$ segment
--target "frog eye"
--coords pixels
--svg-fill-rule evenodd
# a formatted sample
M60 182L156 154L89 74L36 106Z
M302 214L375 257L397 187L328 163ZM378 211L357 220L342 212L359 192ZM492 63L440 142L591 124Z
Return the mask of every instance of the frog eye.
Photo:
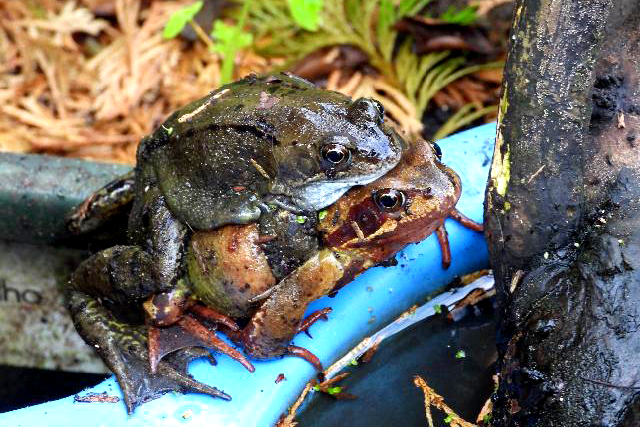
M331 143L323 146L321 152L323 159L329 163L329 165L334 166L341 165L347 163L351 158L351 151L344 145L335 143Z
M393 189L383 189L374 192L373 197L376 204L381 210L391 212L396 211L404 207L405 202L406 198L403 192Z
M433 142L432 145L433 148L437 158L438 158L439 161L442 161L442 153L441 149L437 143Z

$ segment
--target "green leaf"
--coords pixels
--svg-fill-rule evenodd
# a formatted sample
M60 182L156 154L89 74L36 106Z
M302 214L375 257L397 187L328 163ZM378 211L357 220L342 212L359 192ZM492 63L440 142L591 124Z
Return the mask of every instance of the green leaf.
M457 359L461 359L466 357L466 354L464 350L458 350L455 355L456 360Z
M252 34L245 32L239 27L226 24L224 21L216 20L213 27L211 34L216 43L214 45L213 50L224 55L235 56L235 52L251 45L253 40Z
M491 414L485 414L483 417L483 423L488 426L491 420Z
M321 13L323 6L323 0L287 0L291 15L296 23L302 28L309 31L316 31L318 30Z
M434 312L437 314L441 314L442 312L442 306L441 304L438 304L434 305Z
M316 385L313 387L314 391L320 391L320 386L318 385Z
M397 15L398 19L400 19L410 14L415 8L418 2L418 0L401 0L399 4L398 5Z
M453 419L452 415L450 414L448 414L444 419L443 421L447 424L450 424Z
M327 210L322 210L318 212L318 218L320 221L324 219L327 215Z
M358 366L358 363L356 359L352 359L350 362L350 365L354 366Z
M301 223L299 224L304 224L306 221L306 217L299 215L297 216L296 217L296 222Z
M378 13L377 32L379 36L390 31L390 27L394 24L395 20L395 12L393 3L389 0L381 0Z
M332 395L340 393L342 391L342 387L336 386L337 387L332 387L327 389L327 392Z
M450 6L440 17L440 19L448 23L464 25L468 25L473 23L477 19L476 10L476 6L468 6L458 11L455 6Z
M166 39L170 39L176 37L181 32L188 22L194 18L201 9L203 5L203 1L200 0L189 6L178 10L171 15L164 28L163 33L163 37Z

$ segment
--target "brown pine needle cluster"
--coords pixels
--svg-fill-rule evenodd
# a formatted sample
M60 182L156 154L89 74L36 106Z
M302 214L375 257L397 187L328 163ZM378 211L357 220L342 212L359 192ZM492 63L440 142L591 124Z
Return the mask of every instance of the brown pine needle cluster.
M39 152L129 163L135 162L135 149L140 138L153 130L175 109L204 95L218 86L220 60L216 54L209 52L204 45L177 39L166 40L162 38L162 30L171 13L193 1L91 0L77 1L55 0L29 1L0 0L0 131L0 151ZM265 60L246 54L237 72L262 72L273 66Z

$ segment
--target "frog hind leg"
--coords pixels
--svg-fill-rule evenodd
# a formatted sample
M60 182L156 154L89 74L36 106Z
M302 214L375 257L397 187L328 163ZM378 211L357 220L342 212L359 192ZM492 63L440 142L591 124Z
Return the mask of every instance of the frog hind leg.
M127 408L130 413L139 405L169 391L198 392L229 400L228 395L214 388L198 382L186 373L186 361L202 355L202 351L186 350L168 357L166 361L158 364L156 374L151 373L147 348L147 327L142 324L142 315L137 319L132 319L130 323L119 320L103 303L112 305L114 311L122 307L125 314L130 314L131 308L138 308L138 302L157 291L158 281L151 256L137 246L114 246L93 255L82 263L73 273L66 293L68 306L76 328L85 341L93 347L116 375L123 392Z
M133 170L120 176L92 194L82 203L76 207L67 215L66 224L68 230L75 235L84 235L95 231L106 225L111 220L130 211L132 206L135 193L135 174Z
M194 380L187 372L186 367L190 361L205 354L201 351L190 349L168 356L166 360L159 363L155 374L151 373L148 361L145 325L135 326L117 321L97 300L82 292L72 292L68 302L76 327L87 343L95 348L110 369L114 372L123 392L125 404L130 415L141 404L159 397L168 392L175 391L183 393L188 392L195 392L230 400L230 396L218 389Z

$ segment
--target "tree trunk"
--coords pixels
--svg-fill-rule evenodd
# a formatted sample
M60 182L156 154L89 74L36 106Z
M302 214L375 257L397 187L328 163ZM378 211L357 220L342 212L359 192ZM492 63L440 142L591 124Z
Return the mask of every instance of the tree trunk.
M510 48L506 65L495 152L485 202L485 226L500 304L503 310L498 339L500 383L494 398L493 426L640 426L640 2L636 0L516 0Z

